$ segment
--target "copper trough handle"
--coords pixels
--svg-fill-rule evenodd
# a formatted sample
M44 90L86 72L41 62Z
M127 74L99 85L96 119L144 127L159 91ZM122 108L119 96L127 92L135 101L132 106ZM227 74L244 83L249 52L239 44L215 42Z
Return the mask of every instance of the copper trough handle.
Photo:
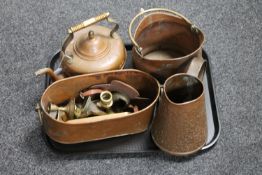
M140 13L139 13L134 17L130 23L128 33L129 31L129 36L132 42L140 54L142 50L142 49L135 40L132 34L132 30L133 24L138 17L147 13L154 12L166 12L176 16L179 17L184 20L189 24L191 24L192 28L195 27L186 17L179 13L175 11L163 8L151 8L153 9L144 10L142 9Z

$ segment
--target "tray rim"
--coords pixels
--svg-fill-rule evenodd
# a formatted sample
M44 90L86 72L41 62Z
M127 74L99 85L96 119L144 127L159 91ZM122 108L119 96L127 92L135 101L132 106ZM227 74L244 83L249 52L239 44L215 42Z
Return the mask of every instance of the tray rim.
M209 56L206 51L202 48L202 54L205 59L206 59L207 63L207 67L206 71L207 77L207 85L209 90L210 98L210 102L214 124L215 130L214 136L209 143L204 145L200 151L201 152L205 151L214 146L217 142L219 138L221 131L221 123L219 117L219 113L217 109L216 100L217 99L214 87L213 76L211 69L212 71L212 66L209 61ZM48 61L46 65L48 67L52 69L54 64L56 63L59 58L60 50L57 50L55 53L48 57ZM144 153L159 152L160 150L156 145L157 149L146 150L136 151L116 152L111 152L111 153L115 154L132 153ZM59 151L61 151L51 142L57 143L61 145L75 145L73 144L63 144L56 142L50 138L44 133L47 139L47 142L55 149ZM45 85L44 89L45 89L50 85L51 79L46 74L45 79ZM96 151L97 152L87 152L90 154L110 154L110 152ZM133 46L132 44L125 44L126 50L128 51L132 50ZM77 143L80 144L82 143Z
M202 147L202 150L206 150L206 149L210 148L216 144L219 138L221 131L221 123L219 119L219 113L217 109L216 100L216 95L214 87L213 76L211 69L212 70L210 62L209 57L206 51L203 48L202 53L203 57L205 57L208 65L206 70L207 72L206 74L210 76L207 76L207 81L209 89L209 92L210 96L213 96L213 100L211 100L210 100L213 116L213 120L214 118L214 112L216 116L217 132L217 134L215 131L215 137L213 137L212 141L208 144ZM213 111L215 108L215 112ZM211 99L211 97L209 98ZM215 121L214 119L213 121ZM215 123L214 124L215 126Z

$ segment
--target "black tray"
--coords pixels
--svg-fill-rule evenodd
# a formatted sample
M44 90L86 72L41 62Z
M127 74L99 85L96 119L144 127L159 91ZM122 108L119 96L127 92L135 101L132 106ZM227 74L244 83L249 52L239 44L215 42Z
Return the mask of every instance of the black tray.
M154 143L151 138L150 131L150 126L147 131L139 134L125 136L97 141L75 144L63 144L56 142L51 139L45 134L47 141L51 146L51 147L59 151L68 152L72 152L81 151L88 152L94 154L117 153L135 153L152 152L156 152L160 151ZM207 115L208 133L207 141L205 145L202 149L202 151L212 147L217 141L220 133L220 126L215 99L215 96L212 82L212 78L210 70L209 58L206 52L203 50L203 58L207 60L207 67L204 79L205 92L206 108ZM51 69L56 70L59 66L59 51L48 61L48 67L53 68ZM132 45L126 45L127 52L128 56L125 68L132 68L132 60L131 53ZM51 82L49 76L46 76L45 87L48 87Z

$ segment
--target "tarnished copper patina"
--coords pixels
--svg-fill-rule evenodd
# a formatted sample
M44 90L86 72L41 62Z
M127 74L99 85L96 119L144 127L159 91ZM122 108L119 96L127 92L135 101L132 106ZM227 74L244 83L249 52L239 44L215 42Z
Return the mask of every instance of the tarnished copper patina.
M163 92L160 98L157 114L153 122L152 130L151 131L154 142L160 149L170 154L179 156L193 154L202 148L206 142L207 136L207 122L205 105L204 88L202 81L203 74L205 69L205 61L200 58L196 58L190 64L187 73L181 73L173 75L166 80L164 84Z
M148 74L137 70L128 69L124 70L120 70L74 76L54 82L46 89L41 98L40 104L37 109L44 128L45 133L53 140L60 143L68 144L85 142L126 135L138 133L145 131L147 129L152 117L155 105L158 99L160 91L160 86L156 79ZM140 111L137 111L137 106L131 106L135 112L131 113L125 112L98 116L79 119L69 120L65 122L62 120L57 120L50 116L49 111L50 104L54 104L57 105L62 103L67 100L71 99L81 92L82 90L97 84L108 84L114 80L118 80L127 84L135 88L142 97L146 97L147 103L137 104ZM68 112L71 112L70 104L62 111L59 111L60 119L63 111Z
M132 52L134 66L138 69L149 73L158 79L162 83L170 76L176 73L186 72L188 62L195 57L202 57L202 48L204 41L204 36L202 32L185 17L177 12L166 9L157 8L155 9L143 10L132 19L129 28L129 35L131 40L134 45ZM139 22L133 36L132 31L134 22L141 17L143 16Z

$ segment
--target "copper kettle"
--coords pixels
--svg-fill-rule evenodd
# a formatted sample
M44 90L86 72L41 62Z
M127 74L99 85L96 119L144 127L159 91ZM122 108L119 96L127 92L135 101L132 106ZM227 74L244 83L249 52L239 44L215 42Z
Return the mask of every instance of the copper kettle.
M116 23L113 19L109 18L109 12L107 12L95 17L89 19L73 27L68 30L68 35L63 44L60 54L62 73L64 76L68 76L98 72L121 69L124 67L127 55L125 47L123 42L119 35L116 32L120 26ZM113 29L98 25L92 25L106 19L109 23L113 23L114 25ZM40 69L36 74L42 74L46 73L50 75L53 80L52 75L54 75L50 69Z

